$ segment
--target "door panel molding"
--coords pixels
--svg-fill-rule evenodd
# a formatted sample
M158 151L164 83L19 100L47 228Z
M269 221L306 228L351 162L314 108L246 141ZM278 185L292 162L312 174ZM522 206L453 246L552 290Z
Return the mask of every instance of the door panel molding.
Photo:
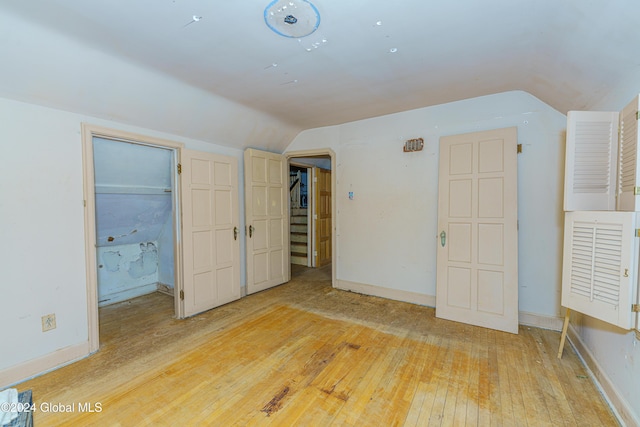
M183 266L184 271L182 308L180 317L191 316L227 303L240 298L240 262L238 188L238 162L236 158L217 154L182 149L181 193L182 210Z
M441 137L440 143L438 210L438 235L436 301L436 317L514 333L518 333L518 269L517 234L517 127Z
M247 295L287 282L290 278L289 227L288 165L283 155L248 148L244 153L245 179L245 223L247 228L246 239Z

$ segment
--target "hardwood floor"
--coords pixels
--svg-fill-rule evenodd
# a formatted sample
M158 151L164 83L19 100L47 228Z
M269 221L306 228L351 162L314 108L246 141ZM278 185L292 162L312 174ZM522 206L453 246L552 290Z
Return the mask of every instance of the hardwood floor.
M19 385L18 390L33 389L36 426L83 425L240 425L474 426L617 425L617 421L572 349L567 344L562 361L556 358L560 333L522 326L518 336L434 318L434 309L336 290L330 287L330 266L318 270L300 269L289 283L185 320L172 319L173 305L171 297L158 293L100 309L101 351L78 362ZM71 412L45 412L38 409L43 404L58 404Z

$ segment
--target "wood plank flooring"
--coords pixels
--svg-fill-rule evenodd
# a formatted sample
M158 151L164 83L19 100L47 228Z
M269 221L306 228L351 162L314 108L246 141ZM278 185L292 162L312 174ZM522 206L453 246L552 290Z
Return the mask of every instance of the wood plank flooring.
M158 293L103 308L100 312L101 351L83 360L17 386L18 390L33 389L36 426L72 425L77 426L198 425L243 426L247 425L358 426L610 426L619 424L569 345L561 361L556 356L560 333L521 326L519 336L437 319L429 308L336 290L330 287L330 266L320 269L295 269L298 274L291 282L185 320L172 319L173 303L170 297ZM38 409L43 404L61 405L73 411L47 412ZM101 412L86 412L90 408Z

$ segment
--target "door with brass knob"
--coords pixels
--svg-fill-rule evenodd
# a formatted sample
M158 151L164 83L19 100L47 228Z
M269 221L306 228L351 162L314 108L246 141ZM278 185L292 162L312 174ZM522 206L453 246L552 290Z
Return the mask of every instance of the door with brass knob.
M247 149L244 156L245 166L245 221L248 232L246 241L247 261L247 293L251 294L283 283L289 280L289 262L290 258L289 249L288 188L288 166L285 157L281 155L252 149Z
M438 210L436 309L437 317L510 332L518 333L517 230L517 136L516 127L461 135L445 136L440 139Z
M183 298L180 302L182 306L181 317L190 316L240 298L240 246L238 238L239 211L238 206L238 163L237 158L182 149L181 154L182 173L180 177L181 185L183 253Z

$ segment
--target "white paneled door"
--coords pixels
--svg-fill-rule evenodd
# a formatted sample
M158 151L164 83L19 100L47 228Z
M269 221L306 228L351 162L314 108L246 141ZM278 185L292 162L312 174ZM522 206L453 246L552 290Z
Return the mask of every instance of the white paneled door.
M236 158L214 154L181 149L182 232L183 244L183 294L181 298L184 316L190 316L240 298L240 240L238 201L238 163Z
M507 128L495 130L443 137L440 140L438 213L438 234L436 312L437 317L518 334L518 263L517 228L517 128Z
M247 149L244 156L245 166L245 197L247 256L247 293L253 293L287 282L289 278L289 233L288 204L289 196L287 163L285 157L281 155L253 149Z

